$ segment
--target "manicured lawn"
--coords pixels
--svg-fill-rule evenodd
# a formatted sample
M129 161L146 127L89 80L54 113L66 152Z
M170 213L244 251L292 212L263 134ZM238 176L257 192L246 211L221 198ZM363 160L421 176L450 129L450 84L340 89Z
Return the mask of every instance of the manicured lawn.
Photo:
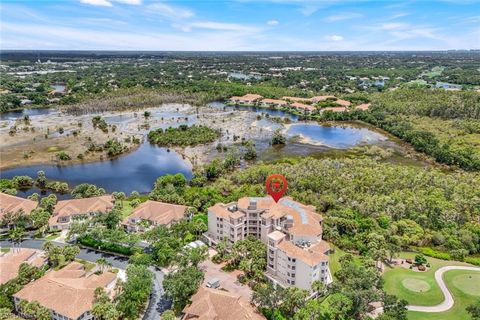
M331 248L335 250L336 251L332 253L328 256L330 257L329 262L329 267L332 275L334 278L335 273L339 270L340 270L340 263L339 261L341 257L347 254L348 253L342 250L330 243ZM353 254L354 261L359 261L359 260L358 256L354 255Z
M444 297L434 278L435 271L444 266L453 265L470 265L465 263L452 261L446 261L433 258L427 257L427 261L431 264L431 268L425 272L417 272L399 267L387 269L384 275L385 284L384 287L388 293L397 295L399 298L407 300L409 304L431 306L443 302ZM408 312L408 320L437 320L470 319L465 310L466 306L480 298L480 272L457 270L452 270L444 273L444 279L454 298L455 303L451 310L441 313ZM403 253L399 256L404 259L414 257L416 253Z
M45 237L45 240L51 241L59 237L60 236L60 232L58 232L50 234Z
M131 201L125 200L123 202L123 206L121 210L122 220L126 218L126 217L130 215L134 208L130 205Z
M434 278L435 271L444 266L451 265L469 265L464 263L452 261L446 261L433 258L427 256L427 261L431 264L431 268L425 272L418 272L403 268L404 267L396 267L392 269L387 268L384 277L385 283L384 287L387 292L407 301L411 304L430 306L441 303L444 299L443 295ZM416 253L406 252L399 256L404 259L409 258L413 259Z
M457 270L452 270L444 273L444 279L454 298L455 304L451 309L445 312L439 313L408 312L408 320L446 320L471 319L465 309L469 305L480 299L480 272Z
M85 272L86 270L87 272L91 270L95 267L95 264L91 262L84 260L80 259L76 259L76 261L84 265L85 268Z
M10 251L10 248L4 248L6 247L0 249L1 254L2 253L6 253Z

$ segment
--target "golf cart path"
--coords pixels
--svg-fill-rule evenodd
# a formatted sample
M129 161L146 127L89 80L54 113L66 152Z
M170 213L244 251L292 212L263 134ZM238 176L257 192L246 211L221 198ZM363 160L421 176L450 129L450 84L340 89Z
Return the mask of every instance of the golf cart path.
M454 300L451 293L447 287L443 279L443 274L448 271L453 270L480 271L480 267L458 266L447 266L439 268L434 275L435 279L441 290L445 298L443 302L437 305L433 306L423 306L411 305L407 306L408 311L429 312L431 313L436 312L444 312L452 308L454 304Z

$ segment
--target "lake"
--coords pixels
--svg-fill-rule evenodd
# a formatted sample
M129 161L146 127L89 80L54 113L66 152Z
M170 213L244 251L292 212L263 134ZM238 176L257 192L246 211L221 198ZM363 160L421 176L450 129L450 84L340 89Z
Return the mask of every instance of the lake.
M376 143L387 140L387 138L379 133L373 131L366 128L361 128L349 126L325 126L313 123L297 123L289 126L285 133L290 137L299 136L307 143L322 145L333 148L348 148L363 144L369 144Z
M45 172L48 179L67 181L71 187L81 183L91 183L101 187L105 188L107 192L118 191L122 191L128 194L135 190L141 193L149 192L153 187L155 181L159 176L170 174L183 173L189 180L192 175L192 170L188 162L183 160L181 155L171 150L169 151L165 148L158 147L145 141L138 149L127 155L111 160L65 166L47 165L37 165L10 169L1 172L1 178L9 178L19 175L27 175L35 178L39 169Z
M30 117L35 116L41 116L50 114L56 112L54 113L59 112L54 109L50 108L33 108L31 109L27 109L11 111L3 113L0 113L0 120L15 120L19 118L22 118L27 115Z
M181 155L173 151L152 145L146 140L137 149L126 155L113 160L108 160L89 163L64 166L50 165L39 165L19 167L0 172L1 178L9 178L19 175L27 175L35 178L38 171L43 170L49 179L68 182L70 187L83 183L91 183L104 188L107 192L122 191L128 194L135 190L141 193L150 192L157 177L167 174L183 173L189 180L192 176L192 170L189 162L184 160ZM207 106L229 112L234 112L238 110L267 114L271 117L288 117L293 123L287 126L286 135L290 138L300 135L301 139L290 139L286 146L282 148L271 148L270 143L270 138L254 140L261 160L274 160L284 156L308 156L334 149L342 149L364 144L378 143L388 139L384 136L367 128L348 126L331 126L314 123L299 122L297 117L280 110L273 110L265 108L226 106L218 101ZM152 118L172 118L175 122L159 126L163 128L170 126L175 127L182 124L192 125L198 122L197 115L188 115L177 112L169 112L154 110L151 115ZM2 114L2 119L6 117L12 120L27 114L31 116L44 116L57 111L53 109L26 109L21 111ZM103 115L107 123L122 126L126 125L135 118L135 113L128 114L111 114ZM271 131L284 126L266 117L256 121L256 125ZM19 195L26 196L39 190L32 189L25 192L19 192ZM143 129L136 132L146 134L149 130ZM138 112L136 117L143 117L143 112ZM158 128L154 125L150 130ZM69 196L65 194L62 198Z

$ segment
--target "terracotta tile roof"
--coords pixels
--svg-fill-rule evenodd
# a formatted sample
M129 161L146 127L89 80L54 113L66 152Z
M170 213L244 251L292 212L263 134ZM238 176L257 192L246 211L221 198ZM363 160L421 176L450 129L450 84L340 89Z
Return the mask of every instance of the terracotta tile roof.
M25 262L38 267L45 263L46 259L42 252L37 250L33 249L22 248L19 252L11 250L8 252L0 256L0 284L5 283L14 278L18 275L18 271L21 264Z
M347 109L344 107L329 107L321 109L322 112L328 111L335 112L345 112Z
M268 238L270 238L277 241L278 240L284 239L287 236L282 232L277 230L268 234Z
M370 106L370 103L365 103L361 104L355 107L357 109L364 110L368 110Z
M238 208L239 208L243 210L247 210L251 202L252 201L256 203L256 206L257 210L265 210L270 208L275 205L275 201L270 197L243 197L238 200L237 204Z
M253 102L262 98L263 98L263 96L256 94L246 94L243 96L233 96L229 99L232 101L246 101Z
M260 102L267 104L282 105L287 105L288 103L286 101L277 99L264 99Z
M283 251L290 257L298 259L302 261L311 266L315 266L322 262L325 262L329 260L328 254L324 254L330 249L328 245L325 241L321 241L318 243L307 248L301 248L289 241L281 241L277 246L277 248Z
M328 95L324 96L315 96L310 99L312 102L316 103L320 101L324 101L328 99L329 98L335 98L335 96L331 95Z
M166 203L155 201L148 200L141 204L133 210L132 214L127 217L123 222L124 224L128 223L130 219L134 218L136 219L147 220L151 222L156 225L167 225L180 220L185 217L185 213L188 207L186 206Z
M220 217L226 219L232 218L235 219L239 218L244 217L244 213L240 211L236 211L232 212L228 210L228 207L235 205L234 203L227 204L219 203L218 203L213 206L208 208L208 211L211 211L215 216Z
M86 214L92 212L101 212L103 213L110 210L114 207L114 198L110 195L105 195L96 197L77 199L63 200L58 202L55 207L53 215L49 220L49 225L55 225L58 221L58 217L80 215Z
M196 294L191 297L191 304L187 306L183 309L184 317L181 319L212 320L257 320L266 319L256 311L247 301L242 300L240 296L235 294L224 291L202 287L200 287Z
M344 107L349 107L351 104L351 102L341 99L338 99L334 102Z
M312 111L316 110L316 108L314 106L300 103L296 102L292 104L291 103L291 107L298 109Z
M4 193L0 193L0 219L6 214L10 212L11 213L15 213L22 209L25 214L30 214L32 210L38 206L38 202L27 199L10 195Z
M94 298L94 292L97 287L106 287L116 279L116 274L109 272L105 272L99 275L91 274L87 274L83 265L77 262L72 262L58 271L51 271L47 273L41 278L28 284L14 296L20 299L30 301L38 301L41 305L62 315L72 319L76 319L86 312L92 309Z
M269 210L262 214L262 218L274 218L276 219L284 217L290 217L293 221L293 226L288 228L288 232L295 235L306 235L317 236L322 234L322 228L320 224L322 216L315 212L315 208L311 206L307 206L295 201L290 197L284 197L276 204L271 197L268 197L273 204L272 205Z
M283 96L282 99L285 100L297 102L310 102L310 99L309 98L295 97L287 96Z

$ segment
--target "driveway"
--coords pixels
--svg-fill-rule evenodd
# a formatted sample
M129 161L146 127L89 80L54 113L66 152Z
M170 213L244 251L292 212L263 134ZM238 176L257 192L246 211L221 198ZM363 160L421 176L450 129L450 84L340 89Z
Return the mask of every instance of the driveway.
M202 285L205 286L208 281L215 278L220 280L220 287L226 290L231 293L239 294L245 301L251 302L250 301L252 294L252 290L247 285L243 285L237 281L237 276L242 272L235 271L228 273L220 269L226 264L214 264L211 260L207 260L200 264L199 268L205 272L205 276L204 281Z

